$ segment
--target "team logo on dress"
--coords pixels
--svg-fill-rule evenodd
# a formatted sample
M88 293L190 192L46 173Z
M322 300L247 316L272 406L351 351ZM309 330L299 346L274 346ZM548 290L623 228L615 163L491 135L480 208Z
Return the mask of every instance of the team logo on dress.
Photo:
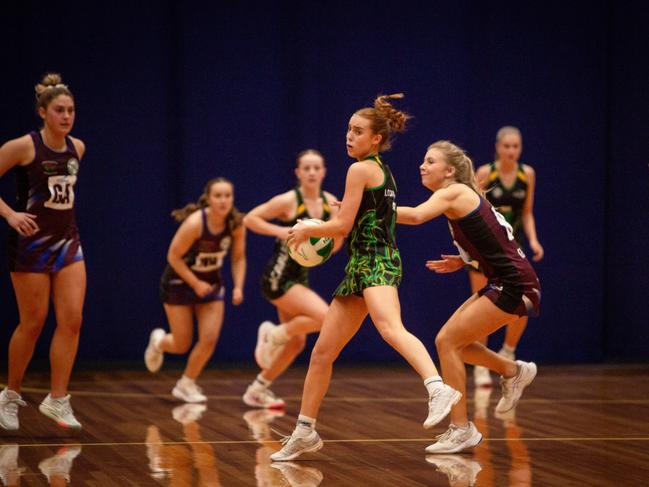
M57 170L58 163L55 161L50 160L46 160L42 162L43 172L47 175L49 175L56 174Z
M501 188L497 187L494 187L491 193L494 198L500 198L503 194L503 192Z
M229 249L231 242L231 237L227 236L225 237L223 237L220 243L220 246L221 250L225 250Z
M76 158L72 158L68 160L67 165L67 169L69 174L71 175L75 175L78 173L79 167L79 163L77 159Z
M526 195L526 191L523 189L519 189L515 191L512 194L513 197L519 199L524 199Z

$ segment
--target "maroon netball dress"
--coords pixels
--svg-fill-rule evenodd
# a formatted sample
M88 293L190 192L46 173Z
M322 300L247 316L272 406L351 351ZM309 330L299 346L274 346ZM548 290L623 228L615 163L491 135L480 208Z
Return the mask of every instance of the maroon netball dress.
M160 295L163 303L178 305L189 305L214 301L224 299L225 292L220 269L224 259L231 245L232 237L227 224L224 230L216 235L210 232L207 223L207 218L204 207L201 211L202 225L201 235L183 257L184 261L197 278L214 286L213 291L201 299L189 285L185 283L168 263L161 278L160 289Z
M520 316L538 316L541 294L540 284L535 272L514 238L511 227L500 213L484 198L480 197L479 206L469 214L459 219L449 219L449 224L455 244L465 262L477 261L488 282L486 286L478 292L480 296L484 295L503 311Z
M75 215L75 195L74 190L79 169L79 157L71 138L66 136L66 150L61 152L54 151L45 145L40 132L30 132L35 149L35 156L32 162L24 166L15 166L17 182L17 196L16 211L30 213L36 215L35 221L40 229L32 236L22 236L12 228L9 233L9 268L11 272L27 272L54 273L75 262L84 260Z

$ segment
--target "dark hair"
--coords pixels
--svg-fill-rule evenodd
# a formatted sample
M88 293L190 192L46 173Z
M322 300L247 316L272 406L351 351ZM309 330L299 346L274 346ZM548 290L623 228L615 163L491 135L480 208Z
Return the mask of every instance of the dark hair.
M392 142L392 134L399 132L404 132L407 120L412 118L410 115L393 107L389 100L392 99L400 99L404 97L403 93L388 95L380 95L375 99L373 108L369 107L363 108L355 112L355 114L370 120L370 127L373 133L383 136L379 145L379 151L386 151L390 149Z
M303 156L312 154L320 157L323 161L323 163L325 163L325 159L322 153L318 150L309 148L302 151L297 154L296 159L296 168L299 167L300 162Z
M51 101L60 95L66 95L74 100L74 97L69 89L67 85L63 84L60 74L56 73L48 73L42 78L41 82L35 85L36 105L37 114L40 107L46 109L51 102Z
M190 215L197 210L209 206L208 202L209 194L213 185L217 183L225 183L230 184L234 192L234 186L231 181L223 177L209 179L206 184L203 192L196 203L190 203L179 209L176 209L171 212L171 216L177 221L182 222ZM241 212L233 205L226 218L226 224L229 230L232 231L241 225L244 214Z

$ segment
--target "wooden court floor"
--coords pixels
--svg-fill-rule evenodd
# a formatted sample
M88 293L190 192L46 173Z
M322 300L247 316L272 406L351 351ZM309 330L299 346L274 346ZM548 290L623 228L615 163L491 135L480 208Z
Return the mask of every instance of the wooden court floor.
M47 374L29 373L23 394L29 406L20 410L21 429L17 432L0 431L0 485L157 486L375 486L640 486L649 485L649 366L601 367L590 366L540 367L539 376L526 392L515 413L500 419L492 411L500 395L499 389L468 389L471 416L485 439L471 454L426 456L423 449L446 427L446 422L429 432L420 427L426 415L425 390L413 371L400 367L340 367L335 370L333 384L319 416L318 430L326 445L321 451L287 464L271 465L268 455L279 448L278 436L270 427L286 434L293 430L305 369L290 370L273 388L287 403L286 411L275 413L247 408L240 399L255 370L207 370L201 383L209 399L206 409L174 402L170 392L179 371L164 371L154 377L143 371L75 372L71 386L73 406L85 429L76 435L65 431L37 412L37 405L47 391Z

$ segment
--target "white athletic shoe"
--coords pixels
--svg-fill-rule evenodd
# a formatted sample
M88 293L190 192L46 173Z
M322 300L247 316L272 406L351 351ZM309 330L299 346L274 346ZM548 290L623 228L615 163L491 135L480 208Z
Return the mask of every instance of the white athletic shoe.
M81 429L82 426L74 415L70 402L70 396L69 394L61 398L52 398L49 393L39 406L39 411L44 415L52 419L61 427L75 429Z
M290 461L305 453L318 451L323 447L323 443L318 434L314 429L311 433L306 436L298 436L295 431L291 436L283 437L282 442L283 446L282 449L270 455L270 459L275 462Z
M474 372L473 370L474 380L474 385L477 387L492 387L492 380L491 375L489 369L483 366L474 366Z
M478 431L473 423L469 422L467 427L460 428L453 424L450 424L448 430L436 437L437 441L424 449L428 453L442 453L447 454L459 452L473 447L480 443L482 436Z
M436 466L438 471L447 475L450 485L465 485L471 487L476 485L477 474L482 470L481 466L478 462L459 455L430 454L426 456L426 461Z
M285 479L291 487L315 487L319 486L323 479L323 475L321 471L315 468L303 466L293 462L277 462L270 465L273 468L280 470Z
M250 410L243 414L243 418L246 423L253 438L259 441L270 440L271 438L271 430L269 425L273 422L275 418L284 416L284 411L264 409L257 409L253 410Z
M247 406L274 409L280 409L285 407L285 403L283 399L276 397L274 393L267 387L255 387L254 384L250 384L242 398L244 402Z
M429 413L427 418L424 423L424 428L429 429L445 418L449 413L453 405L455 405L461 398L462 394L453 388L443 383L440 388L436 389L429 397Z
M166 333L162 328L156 328L151 332L149 342L144 355L145 364L148 370L153 373L158 372L163 363L164 357L163 351L159 349L159 342L165 337Z
M19 445L13 444L7 445L0 446L0 479L3 485L10 486L19 485L19 478L24 470L24 468L19 468L17 463L19 450Z
M207 401L207 397L202 393L202 389L194 383L186 384L182 384L180 379L176 384L172 391L173 396L188 403L198 403Z
M22 399L21 395L14 391L6 388L0 392L0 427L7 430L19 430L18 410L18 406L26 406L26 403Z
M255 349L255 359L260 368L266 369L270 366L265 362L265 357L264 350L265 344L268 338L268 333L272 330L275 325L269 321L263 321L258 328L258 332L257 341Z
M70 482L70 472L73 461L81 452L81 446L72 446L60 448L55 455L40 462L39 467L40 471L46 476L50 483L50 475L63 476L67 482Z
M507 350L504 347L499 350L498 354L510 360L515 361L515 352L511 352Z
M173 419L180 423L184 425L197 421L201 418L203 413L207 410L207 406L203 404L191 403L187 403L176 407L172 410L172 415Z
M501 377L501 382L502 396L494 411L501 414L515 408L525 388L531 383L537 374L537 367L535 363L531 362L524 362L517 359L518 371L514 377L508 378Z

